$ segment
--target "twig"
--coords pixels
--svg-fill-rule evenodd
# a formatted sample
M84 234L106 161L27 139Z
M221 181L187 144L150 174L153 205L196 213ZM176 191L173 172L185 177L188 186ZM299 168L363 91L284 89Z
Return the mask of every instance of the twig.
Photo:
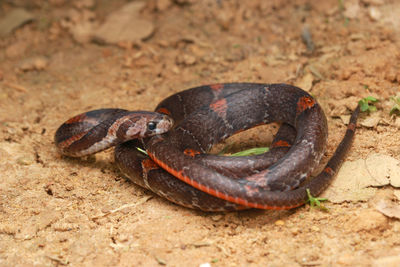
M21 92L27 93L29 91L26 88L20 85L4 81L3 83L4 85L17 90Z
M99 218L104 217L122 210L126 208L133 207L135 207L142 204L146 202L154 196L145 196L138 201L134 203L131 203L125 204L117 208L106 212L102 214L97 215L91 218L93 220L95 220Z

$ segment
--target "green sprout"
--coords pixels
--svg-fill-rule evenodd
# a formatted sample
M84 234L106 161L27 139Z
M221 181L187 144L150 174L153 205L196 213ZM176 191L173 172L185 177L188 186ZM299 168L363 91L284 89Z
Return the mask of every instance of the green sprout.
M368 111L370 112L374 112L378 109L372 103L376 102L379 100L371 96L369 96L364 98L359 101L360 108L362 112Z
M136 149L146 155L148 155L146 151L141 148L137 147L136 148Z
M344 20L344 26L347 27L349 23L349 18L344 15L345 8L344 1L345 0L339 0L338 3L339 8L341 16Z
M310 204L310 207L313 208L315 207L324 211L328 211L328 208L321 204L322 201L326 201L329 199L325 198L313 197L311 194L309 189L306 189L307 194L308 198L307 202L311 203Z
M391 99L394 103L394 104L390 111L390 115L391 115L395 114L400 115L400 97L391 97Z

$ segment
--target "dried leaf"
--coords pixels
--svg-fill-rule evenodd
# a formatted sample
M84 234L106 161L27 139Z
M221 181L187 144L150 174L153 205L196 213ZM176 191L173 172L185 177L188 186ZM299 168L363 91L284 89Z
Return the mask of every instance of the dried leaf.
M351 162L345 162L342 166L332 184L321 196L327 198L332 202L339 203L346 201L365 201L371 198L375 193L377 189L373 187L379 186L390 185L395 187L399 187L400 173L400 161L387 155L377 154L372 154L366 159L361 159Z
M135 1L124 6L119 10L110 14L103 25L94 33L94 38L108 43L116 44L122 42L135 42L144 39L148 37L153 33L154 29L153 24L149 21L140 18L139 13L143 7L145 3L143 2L137 2Z
M360 125L364 126L365 127L372 128L376 127L381 120L382 118L381 112L374 112L372 113L364 119L360 121Z
M382 199L376 205L376 209L383 214L391 218L393 218L400 219L400 205L395 203L391 201Z
M1 37L5 36L10 33L15 29L24 24L34 19L34 15L21 8L17 8L9 12L4 18L0 20L0 35Z
M307 73L301 78L300 79L296 84L296 85L304 90L309 92L311 89L313 84L314 78L312 74L311 73Z
M365 160L368 171L371 175L376 183L371 183L372 186L381 186L390 184L395 187L400 187L400 161L394 158L387 155L377 154L372 154Z

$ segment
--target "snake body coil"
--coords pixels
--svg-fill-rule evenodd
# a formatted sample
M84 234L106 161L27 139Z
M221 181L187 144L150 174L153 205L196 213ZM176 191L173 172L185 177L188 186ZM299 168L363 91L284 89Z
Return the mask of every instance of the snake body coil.
M307 199L306 189L309 189L312 195L318 195L328 186L351 144L359 109L354 111L342 141L322 172L310 181L305 180L317 166L324 153L328 134L326 118L321 108L312 96L299 88L284 84L268 84L234 83L203 86L182 91L167 98L158 105L155 113L142 111L132 112L119 109L107 109L92 111L78 115L64 123L56 132L55 142L61 153L71 156L82 156L97 152L111 146L116 145L115 158L120 169L134 182L180 205L209 211L232 210L248 208L273 209L290 209L304 204ZM241 157L224 157L206 154L213 145L238 132L258 125L280 121L282 125L272 143L270 151L261 155ZM135 147L145 148L149 156L139 153Z

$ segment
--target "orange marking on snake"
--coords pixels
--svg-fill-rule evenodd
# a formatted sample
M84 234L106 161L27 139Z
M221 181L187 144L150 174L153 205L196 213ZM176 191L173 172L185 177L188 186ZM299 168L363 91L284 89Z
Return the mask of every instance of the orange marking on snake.
M259 193L259 189L256 187L252 187L248 185L245 185L245 188L248 194L251 196L257 193Z
M347 127L348 130L355 131L356 126L355 123L349 123Z
M146 173L150 171L150 170L159 169L159 167L153 160L149 159L145 159L141 162L143 171L147 172Z
M164 108L159 108L156 112L168 115L171 115L171 113L168 109Z
M224 85L222 84L212 84L214 85L210 85L210 88L215 91L219 91L223 89Z
M69 124L83 121L87 118L86 114L82 114L78 115L74 117L71 118L65 122L65 124Z
M287 141L281 140L279 140L275 142L270 146L273 147L289 147L291 146Z
M58 144L59 147L64 149L68 147L75 142L79 140L84 136L86 135L88 131L86 131L77 134L63 141Z
M218 100L210 104L210 108L221 117L225 117L227 110L227 102L225 98Z
M184 152L185 155L189 156L194 158L195 156L200 154L200 152L196 150L192 149L185 149Z
M201 191L205 192L211 195L225 200L231 202L248 207L261 209L278 210L285 210L295 208L300 206L305 203L301 203L296 205L290 206L273 206L265 205L257 203L249 202L247 200L236 197L233 197L211 188L203 185L195 181L189 177L183 174L183 171L178 171L169 166L165 163L158 159L152 154L147 151L148 154L152 159L156 163L165 170L177 178Z
M327 166L324 170L324 172L325 172L331 175L334 175L334 172L332 168L328 167Z
M316 103L314 99L312 97L306 96L304 96L300 98L297 103L297 114L299 114L305 110L308 109L312 108Z

